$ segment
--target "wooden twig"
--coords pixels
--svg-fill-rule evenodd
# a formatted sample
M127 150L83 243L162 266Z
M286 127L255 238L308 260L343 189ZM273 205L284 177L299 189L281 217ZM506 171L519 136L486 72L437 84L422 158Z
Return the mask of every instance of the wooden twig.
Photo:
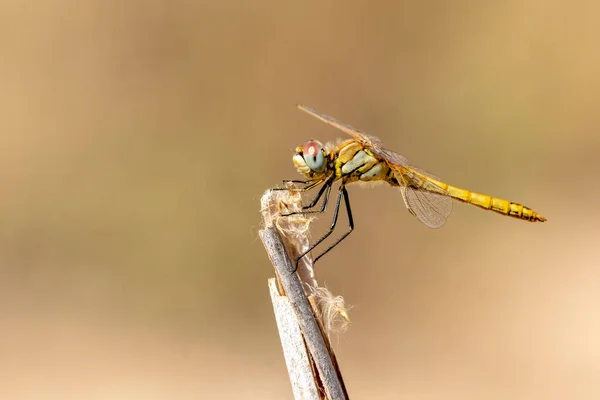
M291 304L291 308L277 307L274 302L275 313L283 313L277 316L278 320L289 321L289 312L293 310L294 316L299 326L309 353L318 373L318 377L328 398L334 400L348 399L333 358L330 354L323 333L309 304L303 285L297 274L293 273L294 267L286 251L286 247L282 238L275 226L271 225L260 231L259 233L271 261L277 273L285 295ZM296 345L303 339L296 337L282 342L294 393L297 399L314 398L312 397L302 397L302 393L314 393L309 389L310 385L303 381L309 372L314 377L313 372L308 369L310 365L300 363L296 364L294 360L302 360L303 356ZM289 323L286 323L286 331L282 333L280 325L280 338L294 333L294 329L289 327ZM296 367L304 368L302 372L296 371ZM315 387L321 386L316 381Z

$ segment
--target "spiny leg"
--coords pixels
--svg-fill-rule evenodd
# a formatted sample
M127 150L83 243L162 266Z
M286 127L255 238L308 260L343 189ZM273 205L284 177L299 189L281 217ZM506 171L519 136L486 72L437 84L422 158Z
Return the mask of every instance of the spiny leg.
M349 230L333 243L330 247L317 257L314 259L313 264L314 264L321 258L341 242L352 232L354 228L354 224L348 196L347 192L345 188L343 188L343 192L345 203L349 224Z
M317 195L310 204L302 207L302 211L299 211L286 214L282 214L282 216L301 215L323 213L326 209L330 192L333 182L333 177L328 180L324 184L319 191ZM324 193L324 199L320 209L316 210L307 210L314 207L323 195Z
M326 196L328 196L334 180L333 176L326 181L324 185L319 191L317 195L310 204L306 205L301 208L306 209L312 208L316 205L318 201L321 197L325 191L327 191ZM324 203L328 203L326 199Z
M329 237L335 228L337 222L342 196L344 196L346 201L346 205L348 206L347 193L345 188L343 184L342 184L339 191L335 207L334 212L332 223L329 231L318 240L312 245L296 259L296 264L293 272L297 271L300 259L301 259L307 254L311 252L311 251L328 237ZM326 250L329 251L330 249Z
M306 186L302 188L291 188L287 187L281 188L273 188L270 190L279 191L286 191L305 192L310 190L322 183L326 180L326 178L322 178L314 181L298 181L284 180L283 182L301 183L306 184Z

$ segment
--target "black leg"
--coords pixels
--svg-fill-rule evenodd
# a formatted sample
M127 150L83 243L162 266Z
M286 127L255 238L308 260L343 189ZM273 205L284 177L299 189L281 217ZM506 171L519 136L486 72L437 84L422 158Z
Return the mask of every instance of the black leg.
M306 186L302 188L287 188L289 187L281 188L273 188L270 190L284 191L282 190L290 191L303 192L308 191L312 189L325 181L325 177L317 180L305 182L306 181L283 181L285 182L289 182L302 183L306 184Z
M330 178L322 187L319 191L317 195L310 204L302 207L303 211L299 211L286 214L282 214L282 216L301 215L323 213L326 209L330 192L333 182L333 178ZM324 199L321 207L317 210L307 210L314 207L319 200L323 195L324 193Z
M333 178L330 178L323 186L319 191L317 195L310 204L307 205L302 207L304 209L309 209L314 207L325 191L327 191L326 196L326 200L323 202L326 203L329 194L329 190L330 190L333 183Z
M313 260L313 265L321 258L341 242L352 232L354 228L354 224L348 196L346 189L344 187L343 191L346 209L348 217L349 225L349 230L344 234L326 250Z
M339 191L334 212L332 223L329 231L318 240L296 259L296 263L294 271L296 273L300 259L310 252L328 237L329 237L335 228L337 222L342 196L344 197L347 210L350 210L349 206L349 202L347 192L345 188L342 184ZM329 251L349 234L353 228L353 223L350 212L349 214L349 219L351 223L351 228L350 232L348 232L324 253L317 258L317 259Z

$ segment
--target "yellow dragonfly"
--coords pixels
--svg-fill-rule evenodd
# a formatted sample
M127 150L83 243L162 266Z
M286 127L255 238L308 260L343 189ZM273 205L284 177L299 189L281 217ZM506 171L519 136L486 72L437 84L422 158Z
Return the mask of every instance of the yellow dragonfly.
M451 213L453 199L504 215L531 222L543 222L547 219L529 208L517 203L473 192L446 184L435 176L413 165L403 156L384 148L378 138L366 134L327 115L320 113L306 105L298 105L299 109L348 134L351 138L336 146L324 146L318 141L310 140L296 149L293 161L299 173L306 177L305 181L285 181L305 184L303 188L293 188L288 190L308 191L323 184L314 200L302 207L303 211L283 215L323 213L326 209L331 188L334 182L341 180L339 191L330 230L297 259L296 268L300 259L311 251L332 233L336 225L342 198L343 197L349 221L349 229L325 251L314 259L314 263L331 250L352 232L354 225L346 185L355 182L384 181L394 187L399 187L406 206L411 214L430 228L440 228ZM324 197L321 207L314 209L320 198Z

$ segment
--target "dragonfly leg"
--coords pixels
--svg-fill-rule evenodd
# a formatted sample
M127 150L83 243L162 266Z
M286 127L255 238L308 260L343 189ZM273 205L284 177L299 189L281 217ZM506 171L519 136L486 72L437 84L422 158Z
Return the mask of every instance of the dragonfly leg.
M302 207L303 211L299 211L286 214L282 214L282 216L301 215L323 213L326 209L330 192L333 182L333 178L330 178L321 188L316 196L311 203L307 205ZM308 210L315 206L324 193L324 199L320 209L316 210Z
M325 178L323 178L313 181L283 181L284 183L286 182L301 183L306 184L306 186L301 188L291 188L287 187L281 188L274 188L270 190L274 190L280 191L284 190L289 191L304 192L308 191L312 189L325 181Z
M314 259L313 264L314 264L321 258L341 242L352 232L354 228L354 224L348 196L346 189L344 187L343 191L346 209L348 217L349 225L349 230L345 233L338 239L326 250L324 252Z
M282 181L284 185L289 183L306 184L310 181L304 180L282 180Z
M293 272L296 272L300 261L305 255L309 253L321 243L328 237L329 237L334 230L337 223L341 201L342 197L344 197L347 211L350 210L349 205L348 195L343 183L339 191L335 207L334 212L332 223L329 231L325 234L296 259L295 268ZM352 231L353 227L353 223L352 218L350 212L348 213L349 217L351 228L349 232L348 232L332 246L325 251L326 252L322 254L316 259L320 258L338 244Z

